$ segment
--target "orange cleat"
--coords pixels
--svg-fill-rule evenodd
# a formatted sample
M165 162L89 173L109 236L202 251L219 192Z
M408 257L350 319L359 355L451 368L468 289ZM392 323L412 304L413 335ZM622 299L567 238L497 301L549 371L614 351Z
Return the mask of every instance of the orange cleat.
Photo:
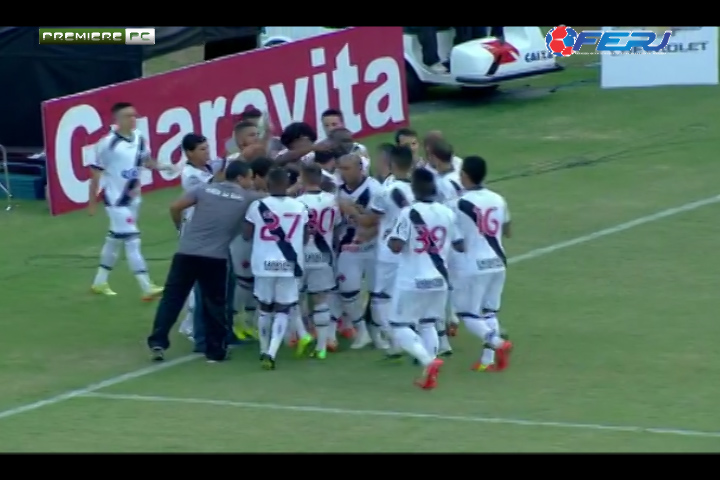
M326 346L326 350L329 352L337 352L339 348L339 346L337 342L328 342Z
M458 330L458 324L450 323L447 329L447 332L448 336L453 337L457 336Z
M348 327L341 330L340 331L340 335L345 338L348 339L353 339L355 336L356 330L352 327Z
M437 385L437 380L440 370L440 369L444 362L439 359L434 359L425 369L424 374L422 378L418 379L415 383L420 388L427 390L434 389Z
M513 349L513 344L509 341L504 341L500 347L495 349L496 363L497 371L502 371L506 369L509 365L510 355Z

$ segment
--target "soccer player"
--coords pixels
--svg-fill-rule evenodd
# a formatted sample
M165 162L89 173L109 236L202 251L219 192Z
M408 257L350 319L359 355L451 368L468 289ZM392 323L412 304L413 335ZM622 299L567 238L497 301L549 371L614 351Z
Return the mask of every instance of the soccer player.
M402 210L414 202L414 195L410 184L413 167L413 159L411 150L404 146L393 146L390 152L390 161L392 165L394 174L393 180L384 185L378 194L372 197L369 207L369 212L356 218L359 225L366 228L378 227L377 263L375 268L374 283L371 287L371 298L372 318L379 326L388 339L392 336L389 325L391 300L395 286L395 279L399 257L390 250L386 240ZM398 354L394 350L391 354Z
M437 130L434 130L427 133L424 138L424 146L426 157L429 156L428 148L433 142L445 140L441 131ZM462 166L462 158L461 158L453 154L452 159L452 163L453 169L457 172L458 176ZM426 168L428 168L435 173L433 165L426 165Z
M261 139L259 135L259 130L256 124L248 120L244 120L235 125L233 132L233 141L236 146L235 152L227 156L227 160L235 160L244 159L243 152L253 145L259 144Z
M377 150L378 155L376 155L377 161L375 164L376 179L384 185L392 181L393 177L391 171L390 153L392 152L394 145L390 143L382 143Z
M365 175L369 175L370 163L369 155L367 153L367 149L362 145L354 141L352 134L347 128L342 127L332 130L329 135L328 140L334 149L338 152L340 156L350 154L356 154L361 158L362 170Z
M281 143L284 147L274 159L277 165L283 166L294 163L301 160L307 163L312 160L316 150L325 148L326 144L321 142L317 143L317 135L315 131L311 126L304 122L294 122L287 126L283 131L280 138Z
M339 291L344 307L345 318L351 321L356 331L352 349L361 349L373 342L377 348L386 350L388 346L376 325L367 326L365 321L367 304L361 293L364 281L371 289L374 283L377 239L377 228L365 228L358 225L356 219L368 212L373 197L379 194L382 187L379 182L363 173L361 156L355 154L349 154L340 158L338 166L343 182L338 191L338 197L345 222L344 229L338 242L339 253L337 262Z
M421 166L424 164L424 160L419 156L419 146L418 133L414 130L407 128L401 128L395 134L395 144L399 146L406 146L410 148L413 153L414 161L414 166Z
M187 193L197 188L212 182L224 181L224 167L226 162L220 159L210 161L208 144L206 137L193 133L184 136L181 143L182 148L187 160L181 172L181 184L183 191ZM180 326L180 333L193 340L193 323L195 303L195 293L191 292L187 300L186 315ZM194 206L183 211L182 226L180 232L181 236L185 227L192 217Z
M455 215L451 209L435 200L436 196L435 180L431 172L424 169L415 169L412 175L412 189L416 202L402 210L386 241L389 249L399 256L399 260L393 297L390 323L395 343L412 356L424 367L423 375L415 384L425 389L435 388L442 361L436 357L438 348L437 320L444 317L448 291L450 287L447 266L448 253L453 247L461 251L464 244L455 226Z
M337 285L334 266L335 260L332 248L334 233L342 219L335 194L322 191L321 186L323 179L322 170L318 165L310 164L303 168L301 177L305 192L297 198L307 207L309 217L308 228L311 236L305 247L305 270L304 287L313 305L312 317L317 336L314 357L322 360L326 358L328 343L334 342L335 338L331 336L331 313L327 301L327 296ZM303 338L298 338L299 354L307 346L303 344Z
M458 317L462 318L469 331L480 338L485 346L481 358L471 367L478 371L502 371L508 366L512 344L500 338L500 328L497 317L506 273L506 257L502 244L502 236L510 237L510 216L506 201L501 195L482 186L488 171L485 160L477 155L464 158L461 175L462 183L466 191L454 204L458 227L465 241L465 251L459 255L457 265L459 277L457 286L451 297Z
M256 108L250 108L237 116L238 123L247 122L254 124L257 127L259 136L258 139L263 146L263 153L271 158L273 158L284 148L280 142L279 138L272 135L272 126L267 114L262 112ZM226 154L228 157L241 151L234 135L225 142Z
M121 248L123 245L127 260L141 288L143 301L150 301L162 294L163 288L154 284L150 279L146 262L141 252L140 232L137 225L141 190L140 175L141 167L159 170L176 172L179 168L172 165L159 166L151 157L145 140L136 128L137 113L132 104L124 102L114 104L111 110L116 127L101 139L96 146L96 161L90 165L92 173L89 190L88 214L95 215L99 186L103 187L103 198L110 225L100 256L100 264L91 287L93 293L110 296L117 295L108 284L109 274L116 262Z
M349 131L346 127L343 115L341 111L336 109L329 109L322 113L321 117L324 131L327 137L330 137L331 132L339 129L343 129ZM357 153L369 159L369 154L367 148L363 145L353 141L353 148L351 152L345 152L348 153Z
M252 271L255 278L254 293L258 302L259 312L258 321L262 367L269 370L275 369L277 353L284 339L288 325L291 308L299 302L298 282L304 275L304 247L309 235L307 228L308 212L304 204L286 194L289 184L289 175L285 169L278 168L270 171L268 175L268 183L269 197L257 200L248 208L242 236L248 241L252 241Z

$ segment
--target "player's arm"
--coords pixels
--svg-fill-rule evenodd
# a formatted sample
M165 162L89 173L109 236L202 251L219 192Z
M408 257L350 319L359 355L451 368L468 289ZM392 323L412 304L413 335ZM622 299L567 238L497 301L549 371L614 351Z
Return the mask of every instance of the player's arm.
M225 180L225 170L230 161L222 158L218 158L209 162L210 167L214 175L208 179L206 183L214 183L221 182Z
M245 220L242 227L242 236L244 240L249 242L253 239L254 235L255 225L258 220L258 213L257 204L258 206L257 199L250 204L245 217Z
M307 206L304 206L301 217L301 221L303 226L303 245L307 244L310 240L311 236L311 226L309 223L309 214Z
M503 237L507 238L511 238L512 234L511 221L510 212L506 202L505 204L505 222L503 225Z
M464 239L462 235L462 232L458 225L458 218L455 212L450 210L451 218L449 224L449 231L451 242L452 248L456 251L462 253L466 251Z
M397 254L401 252L410 239L411 231L412 226L406 210L404 209L399 216L395 224L388 235L387 242L388 247L393 253Z
M186 209L196 205L198 198L198 189L194 189L186 193L180 198L170 205L170 216L177 230L180 230L182 223L182 212Z
M142 162L143 167L153 170L159 171L172 172L178 172L181 167L177 165L171 164L160 164L157 160L152 158L150 152L147 148L144 138L140 138L140 147L139 155Z
M109 150L109 146L107 140L103 138L97 143L95 148L96 152L94 162L89 165L91 171L91 175L89 185L88 212L91 216L95 214L98 194L100 183L106 164L107 155Z

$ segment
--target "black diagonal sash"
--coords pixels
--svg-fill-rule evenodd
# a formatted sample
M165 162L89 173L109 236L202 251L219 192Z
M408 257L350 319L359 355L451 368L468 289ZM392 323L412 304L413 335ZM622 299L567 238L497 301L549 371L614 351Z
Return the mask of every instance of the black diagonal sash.
M300 279L303 275L303 271L298 262L298 257L297 253L290 243L287 240L286 234L280 225L269 232L278 238L276 244L286 261L294 263L294 276ZM260 201L259 200L258 207L261 217L267 226L271 225L273 222L272 218L274 215L264 202Z
M439 248L432 239L428 235L428 239L430 247L427 252L432 262L437 270L445 280L448 286L450 287L449 277L449 273L444 261L437 252L439 252ZM428 226L418 211L412 208L409 213L410 220L420 234L423 230L428 230Z
M315 245L322 255L327 258L330 266L334 265L333 264L333 258L331 246L327 242L323 235L319 232L315 232L314 239Z
M492 250L501 260L506 267L507 265L507 257L497 238L483 234L482 232L479 232L485 239ZM465 199L460 199L458 202L458 206L459 210L469 217L475 225L478 225L479 220L477 217L475 210L475 205L471 202Z
M356 227L348 225L343 236L342 237L339 242L339 248L341 251L344 246L352 244L357 232ZM369 187L366 187L364 191L359 195L355 202L357 205L363 208L367 208L370 201L371 196Z
M390 194L391 199L399 209L401 209L409 205L408 201L404 194L401 190L397 188L393 188Z

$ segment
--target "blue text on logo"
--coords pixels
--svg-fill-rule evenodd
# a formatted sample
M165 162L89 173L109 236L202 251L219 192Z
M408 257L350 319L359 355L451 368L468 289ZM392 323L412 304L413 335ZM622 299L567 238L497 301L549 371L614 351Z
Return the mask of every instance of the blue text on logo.
M136 167L131 169L124 170L120 173L122 177L128 180L137 179L139 175L139 171Z
M660 51L668 45L672 32L668 31L665 32L661 41L658 45L650 46L656 40L657 36L653 31L598 31L586 30L579 33L578 37L573 47L573 51L579 51L583 45L593 45L597 44L596 51L621 52L631 51L635 48L641 48L645 51L652 52L656 52ZM625 44L620 45L621 42Z

